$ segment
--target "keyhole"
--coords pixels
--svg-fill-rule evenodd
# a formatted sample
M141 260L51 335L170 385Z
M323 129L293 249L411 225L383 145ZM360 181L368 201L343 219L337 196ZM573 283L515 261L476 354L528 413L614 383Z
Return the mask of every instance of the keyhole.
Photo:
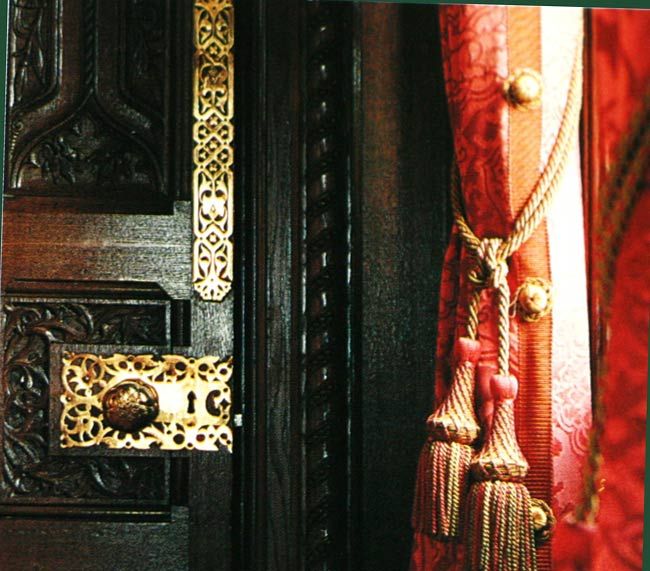
M188 405L187 412L189 414L195 414L195 404L194 404L197 397L193 391L190 391L190 392L187 397L188 401Z

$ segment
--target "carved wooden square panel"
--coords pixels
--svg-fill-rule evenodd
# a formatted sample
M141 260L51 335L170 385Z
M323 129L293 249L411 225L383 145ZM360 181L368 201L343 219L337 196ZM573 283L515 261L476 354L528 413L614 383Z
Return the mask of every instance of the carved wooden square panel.
M191 28L190 14L185 3L165 0L36 0L28 2L12 0L10 4L8 111L8 182L5 192L12 200L30 197L57 198L57 208L78 208L82 203L92 204L91 210L135 208L143 212L170 211L172 199L185 188L175 180L189 156L185 150L190 142L184 135L190 118L189 106L183 98L183 88L191 79L190 47L178 41L184 35L173 32L173 28Z
M13 504L50 503L87 503L119 504L132 500L143 502L165 502L169 495L168 463L162 458L111 458L101 455L85 458L65 458L52 453L50 430L51 355L57 344L81 342L89 344L113 343L126 344L152 342L158 345L168 343L169 335L170 311L168 302L148 301L121 302L92 300L37 300L5 296L2 317L4 321L2 376L3 406L2 451L3 470L0 476L0 502Z

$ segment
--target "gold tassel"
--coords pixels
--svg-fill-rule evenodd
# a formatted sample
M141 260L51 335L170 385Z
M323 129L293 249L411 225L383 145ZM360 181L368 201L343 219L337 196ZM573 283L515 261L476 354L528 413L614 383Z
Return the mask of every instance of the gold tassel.
M421 452L419 462L412 522L414 529L441 539L458 539L461 534L461 521L468 484L470 463L474 452L471 446L478 438L479 426L474 410L474 373L480 352L479 341L462 336L457 341L455 348L455 373L449 393L438 408L427 420L430 435Z
M515 436L514 406L518 385L515 377L507 375L493 375L491 382L491 391L495 399L494 417L482 449L472 462L471 471L474 481L471 486L468 507L469 523L467 533L468 548L466 565L469 571L533 571L537 569L531 497L523 481L528 471L528 464L521 451Z

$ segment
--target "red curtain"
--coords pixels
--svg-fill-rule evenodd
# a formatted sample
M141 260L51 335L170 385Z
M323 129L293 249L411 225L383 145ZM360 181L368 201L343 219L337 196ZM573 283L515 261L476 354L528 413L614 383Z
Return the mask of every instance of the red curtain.
M599 284L601 288L604 337L602 376L599 380L603 392L604 424L601 445L603 464L598 480L603 480L593 557L593 571L612 571L642 569L642 548L647 404L649 314L650 310L650 265L647 260L650 249L650 187L649 183L650 151L650 57L639 47L646 45L650 26L650 12L638 10L594 10L592 14L593 74L590 88L593 92L593 133L591 149L596 158L592 175L596 188L601 188L594 231L598 240ZM612 179L613 173L618 173L618 182Z
M559 130L577 51L582 47L582 9L459 5L439 7L446 90L467 220L477 236L506 238L544 168ZM525 483L533 496L547 501L560 519L569 517L582 497L582 462L586 454L591 417L586 278L581 193L579 143L576 135L554 204L531 238L510 258L508 280L512 293L528 278L544 278L554 285L554 309L552 314L530 324L514 317L510 323L511 356L510 367L521 383L516 405L517 439L531 467ZM445 257L440 299L438 345L436 355L436 396L439 403L450 387L453 342L465 333L469 287L466 275L471 262L455 228ZM484 294L481 302L479 332L481 353L476 379L478 415L487 410L490 397L486 382L496 369L497 342L495 305L490 294ZM415 532L411 564L412 570L461 569L464 561L462 543L439 542L425 533ZM511 76L523 68L539 74L543 87L541 105L533 108L515 108L504 95L504 85ZM555 552L551 541L538 550L538 569L551 569Z

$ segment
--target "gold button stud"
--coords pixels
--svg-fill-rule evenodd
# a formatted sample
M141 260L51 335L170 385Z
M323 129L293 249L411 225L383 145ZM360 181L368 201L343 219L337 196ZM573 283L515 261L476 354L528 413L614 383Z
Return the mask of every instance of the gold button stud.
M536 498L531 498L531 502L530 507L535 539L537 545L541 545L550 539L556 524L556 519L552 510L547 503L540 499Z
M526 278L519 287L514 297L518 314L522 320L529 322L537 321L549 313L552 308L552 288L550 283L546 280L542 278Z
M506 99L511 106L518 108L534 109L539 107L541 103L542 91L542 78L538 72L529 68L517 69L504 83L504 92Z

